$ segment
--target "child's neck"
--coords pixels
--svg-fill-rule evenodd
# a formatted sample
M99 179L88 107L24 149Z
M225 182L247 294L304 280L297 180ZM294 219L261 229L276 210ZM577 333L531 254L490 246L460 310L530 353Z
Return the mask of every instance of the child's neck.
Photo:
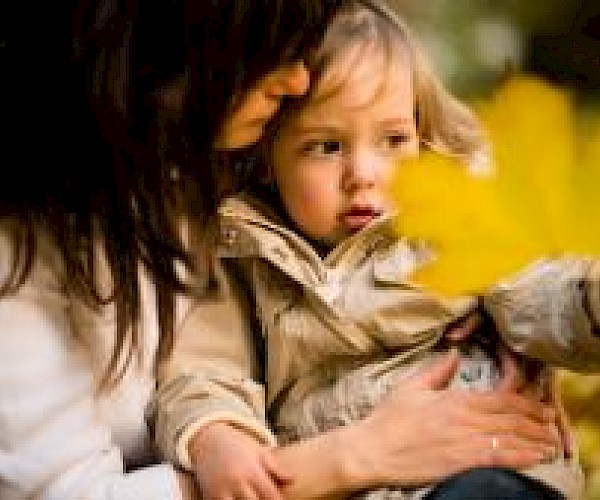
M255 188L255 192L262 200L267 202L281 218L284 225L306 240L320 257L323 260L332 250L336 246L328 242L310 237L303 232L289 215L283 203L279 192L276 187L267 185L261 185Z
M296 231L300 234L306 239L316 252L321 258L321 259L325 259L330 252L334 249L335 245L331 244L331 243L320 240L310 238L304 234L300 231L296 229Z

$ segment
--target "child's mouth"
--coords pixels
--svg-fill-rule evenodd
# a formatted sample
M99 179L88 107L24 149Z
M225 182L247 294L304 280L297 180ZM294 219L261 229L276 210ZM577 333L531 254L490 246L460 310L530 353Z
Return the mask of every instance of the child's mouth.
M352 230L356 230L365 226L369 223L376 217L380 215L382 211L377 210L372 207L354 207L342 214L342 219L346 227Z

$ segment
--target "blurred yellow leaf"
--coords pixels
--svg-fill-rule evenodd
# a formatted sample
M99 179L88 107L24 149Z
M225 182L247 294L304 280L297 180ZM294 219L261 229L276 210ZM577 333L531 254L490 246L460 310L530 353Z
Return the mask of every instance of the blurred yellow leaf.
M569 94L538 79L521 76L509 80L489 102L482 103L475 108L488 135L492 150L492 168L488 174L474 173L457 160L430 152L423 153L418 158L402 161L393 184L392 195L400 210L399 230L402 235L425 241L435 250L435 261L417 271L414 280L446 294L454 294L478 292L515 272L536 258L567 253L600 254L600 233L595 227L600 219L600 205L596 199L600 184L600 128L584 137L577 131L575 109Z

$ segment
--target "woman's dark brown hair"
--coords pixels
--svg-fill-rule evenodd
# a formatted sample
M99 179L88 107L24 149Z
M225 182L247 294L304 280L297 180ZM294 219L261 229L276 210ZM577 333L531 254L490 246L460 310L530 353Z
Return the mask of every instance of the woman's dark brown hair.
M239 96L254 85L259 78L282 63L299 59L319 41L340 0L63 0L59 2L4 2L0 10L0 104L4 131L0 136L0 160L4 177L0 191L0 217L13 242L12 265L0 291L4 295L15 293L30 275L40 244L50 243L62 256L65 295L83 298L91 308L115 303L117 322L113 356L106 373L105 384L117 382L122 374L121 355L129 360L142 346L138 324L141 308L139 271L142 264L155 284L160 333L159 360L169 354L173 341L174 297L187 289L176 269L181 264L191 266L191 259L183 244L174 214L178 187L185 184L186 200L183 211L202 220L216 207L219 167L211 163L213 141L226 115L233 96ZM184 75L187 89L177 135L166 151L160 151L153 94L162 86ZM102 293L98 276L98 255L109 265L112 291ZM172 182L172 163L179 167L179 183Z

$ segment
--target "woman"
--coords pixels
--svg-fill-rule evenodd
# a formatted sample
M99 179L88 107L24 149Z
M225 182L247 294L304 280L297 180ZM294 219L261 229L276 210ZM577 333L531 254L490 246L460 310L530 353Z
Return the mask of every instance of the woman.
M3 6L0 53L2 114L8 132L1 137L4 170L11 178L0 193L0 281L3 285L0 303L0 447L0 498L61 498L167 499L194 498L193 481L167 464L159 465L143 416L155 386L154 365L168 354L172 340L174 295L186 288L175 267L190 262L177 233L175 215L178 184L171 182L171 160L180 164L180 178L196 195L192 213L208 213L216 194L209 163L213 144L222 148L239 147L257 139L282 97L303 94L309 80L300 56L318 41L337 2L316 0L303 2L270 1L188 2L168 0L149 2L103 0ZM185 147L158 151L159 130L154 117L164 85L183 76L189 79L189 104L181 125L190 132ZM149 282L160 283L155 291Z
M192 477L158 461L144 418L156 384L155 366L169 355L173 337L175 295L190 288L182 279L181 266L194 267L177 231L177 216L181 211L200 225L215 205L221 171L211 169L215 149L242 147L257 139L283 97L304 94L309 79L300 57L318 40L338 2L270 0L215 2L161 0L157 2L80 1L29 6L23 2L2 6L6 32L0 45L2 111L9 130L0 137L5 169L12 181L4 183L0 197L0 278L3 285L0 306L0 443L0 498L196 498ZM347 430L359 442L374 444L354 457L381 466L362 479L351 473L352 462L324 464L317 472L328 475L335 491L349 491L399 472L402 460L421 461L410 441L402 448L406 427L396 439L358 427ZM546 408L515 394L507 394L494 402L473 396L470 408L457 415L463 436L468 424L489 432L491 418L503 413L501 429L508 443L548 434L539 423ZM164 145L155 115L168 87L179 78L186 82L187 96L183 116L174 126L180 138ZM320 489L314 470L292 466L337 443L335 433L302 449L281 450L280 465L301 475L292 484ZM431 383L421 379L412 391L402 390L413 406L426 405L452 414L452 399L431 390ZM514 467L533 460L524 446L496 452L496 463ZM456 470L456 462L448 466L432 446L433 462L422 474L444 476ZM378 425L391 426L399 410L392 400L372 414ZM474 457L490 450L474 446L460 461L468 467L479 464ZM451 370L452 360L438 370Z

